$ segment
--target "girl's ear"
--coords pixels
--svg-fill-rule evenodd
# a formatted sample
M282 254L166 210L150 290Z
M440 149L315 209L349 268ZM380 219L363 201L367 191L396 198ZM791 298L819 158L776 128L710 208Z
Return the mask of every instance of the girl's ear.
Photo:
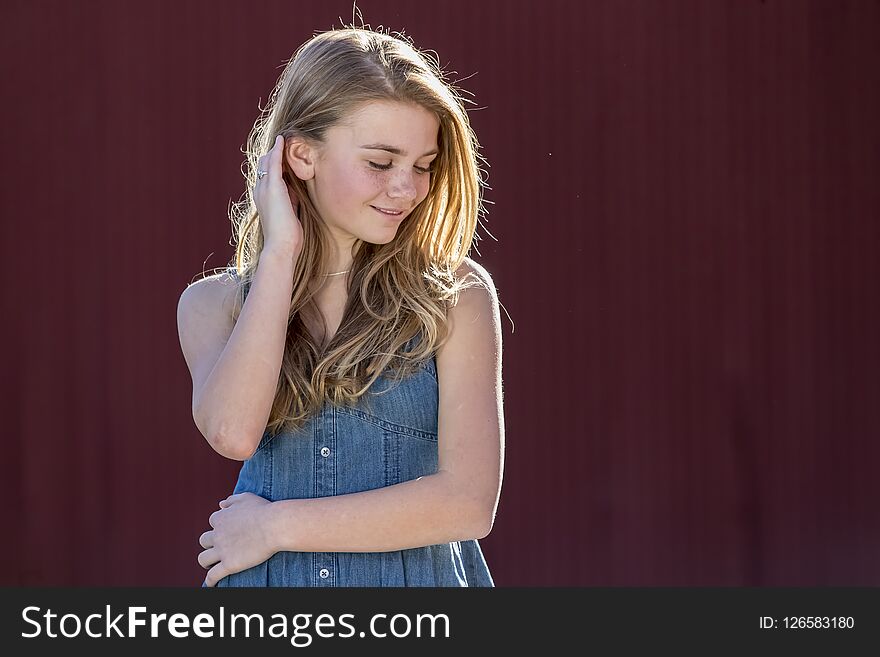
M284 157L288 166L298 178L304 181L312 179L315 174L315 163L318 154L315 148L298 137L288 138L286 143Z

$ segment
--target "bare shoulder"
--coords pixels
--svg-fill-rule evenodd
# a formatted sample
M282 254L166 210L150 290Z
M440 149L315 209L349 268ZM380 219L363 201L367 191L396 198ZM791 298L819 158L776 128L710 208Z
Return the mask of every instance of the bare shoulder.
M226 324L227 317L230 330L232 325L231 316L235 294L237 287L237 282L233 275L227 272L222 272L201 279L187 286L181 294L178 304L178 323L182 320L187 324L206 321L215 324Z
M459 292L457 303L450 308L447 316L450 332L449 339L438 352L438 357L444 361L449 361L453 352L466 359L474 351L500 351L501 333L499 302L496 287L490 274L482 265L467 257L456 270L456 278L464 282L466 287Z
M495 287L490 274L482 265L467 256L456 271L456 277L461 280L467 280L478 286L490 288L493 293L495 292Z
M455 276L458 280L466 282L467 288L463 290L461 295L472 301L477 297L490 298L496 301L498 294L495 288L495 284L489 271L479 263L471 258L465 258L464 260L455 271ZM484 290L481 292L477 291L466 294L468 291L481 289Z
M465 312L485 310L490 311L497 311L498 301L497 291L493 280L487 269L477 262L470 258L466 258L456 270L456 278L464 282L466 286L459 294L458 304L452 309L451 314L461 315Z

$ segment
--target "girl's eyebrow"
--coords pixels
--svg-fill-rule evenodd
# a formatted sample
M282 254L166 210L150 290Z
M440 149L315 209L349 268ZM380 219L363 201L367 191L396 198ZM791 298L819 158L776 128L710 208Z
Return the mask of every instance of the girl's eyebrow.
M372 144L368 145L363 145L359 148L377 150L382 150L398 155L406 157L407 153L401 149L385 144ZM437 154L439 150L435 150L425 153L422 157L430 155Z

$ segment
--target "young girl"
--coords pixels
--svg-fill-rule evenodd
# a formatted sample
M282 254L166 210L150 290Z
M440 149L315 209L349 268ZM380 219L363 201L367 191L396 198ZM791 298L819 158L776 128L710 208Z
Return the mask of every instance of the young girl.
M208 519L211 529L200 536L199 564L207 570L204 586L495 586L477 540L491 532L501 489L504 449L499 302L489 272L468 257L482 209L478 145L460 96L434 61L400 37L355 27L322 33L302 45L286 67L247 143L249 196L233 208L232 219L237 239L233 267L188 286L177 307L180 343L193 380L193 415L196 426L218 454L244 462L233 492Z

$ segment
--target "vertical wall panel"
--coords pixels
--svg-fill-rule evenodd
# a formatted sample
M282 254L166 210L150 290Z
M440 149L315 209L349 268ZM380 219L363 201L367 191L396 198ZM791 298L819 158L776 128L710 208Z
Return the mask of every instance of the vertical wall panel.
M494 530L482 543L498 585L880 585L878 499L878 247L880 4L863 0L673 0L411 3L362 1L365 22L404 31L439 57L473 95L469 113L488 161L487 220L474 256L492 272L502 301L507 447L504 487ZM232 254L227 208L244 191L239 150L288 57L312 34L351 20L351 3L162 1L154 2L7 2L0 26L5 161L2 185L4 285L4 481L7 487L8 536L2 543L3 585L199 585L198 541L218 501L230 493L239 465L215 455L191 423L189 376L178 345L175 309L180 292L202 268L222 267Z

